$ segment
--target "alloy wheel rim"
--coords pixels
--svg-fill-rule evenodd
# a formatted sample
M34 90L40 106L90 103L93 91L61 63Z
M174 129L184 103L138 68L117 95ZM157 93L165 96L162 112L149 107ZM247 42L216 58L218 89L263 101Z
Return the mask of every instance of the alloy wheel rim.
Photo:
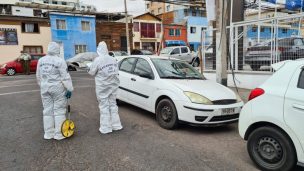
M13 75L14 74L14 70L13 69L9 69L8 72L9 75Z

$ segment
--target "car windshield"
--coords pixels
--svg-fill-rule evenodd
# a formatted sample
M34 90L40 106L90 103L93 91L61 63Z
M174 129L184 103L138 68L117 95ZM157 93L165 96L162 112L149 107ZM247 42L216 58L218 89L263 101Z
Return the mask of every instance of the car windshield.
M174 48L165 48L161 50L160 54L169 54L172 50Z
M187 63L182 61L171 59L173 60L167 59L151 59L160 77L160 78L165 79L205 79L203 75L198 72L197 70Z

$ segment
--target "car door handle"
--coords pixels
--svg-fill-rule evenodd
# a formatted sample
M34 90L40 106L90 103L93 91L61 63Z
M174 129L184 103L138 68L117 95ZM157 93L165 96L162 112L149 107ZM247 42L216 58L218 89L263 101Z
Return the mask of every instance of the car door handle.
M293 104L293 108L298 109L304 111L304 106L302 105L297 104Z
M132 81L136 81L136 79L135 78L131 78Z

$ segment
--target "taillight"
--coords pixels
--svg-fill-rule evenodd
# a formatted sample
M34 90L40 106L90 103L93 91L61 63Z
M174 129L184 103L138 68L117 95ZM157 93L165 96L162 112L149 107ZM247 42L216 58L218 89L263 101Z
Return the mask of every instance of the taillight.
M260 88L255 88L257 89L252 90L249 96L248 102L249 101L255 98L264 94L266 92L264 90Z

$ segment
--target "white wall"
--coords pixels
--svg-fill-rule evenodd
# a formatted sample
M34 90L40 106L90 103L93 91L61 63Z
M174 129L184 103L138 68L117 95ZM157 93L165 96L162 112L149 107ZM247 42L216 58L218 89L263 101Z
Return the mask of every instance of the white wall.
M206 28L206 29L208 28L204 26L204 27L200 25L188 25L187 29L188 41L189 42L200 42L201 40L201 38L202 28ZM191 33L191 27L196 27L196 33Z
M33 14L33 9L31 8L27 8L23 7L13 6L12 9L12 14L16 16L24 16L31 17L35 16Z
M271 73L237 73L235 74L236 82L235 80L237 87L247 89L253 89L258 87L266 81L271 75ZM204 72L204 76L208 79L211 80L216 81L216 76L215 72ZM228 77L228 86L233 87L235 87L233 80L232 74L229 74Z

